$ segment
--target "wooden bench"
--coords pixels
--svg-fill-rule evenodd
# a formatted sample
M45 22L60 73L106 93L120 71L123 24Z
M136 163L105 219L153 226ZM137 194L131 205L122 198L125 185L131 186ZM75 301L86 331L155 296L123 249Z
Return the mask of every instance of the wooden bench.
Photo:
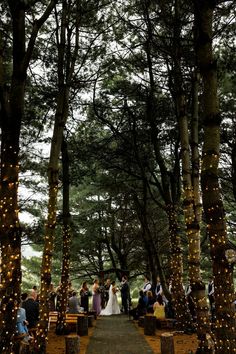
M88 316L84 314L80 313L76 314L71 314L67 313L66 316L66 325L69 327L70 331L76 330L77 334L82 335L88 335Z
M77 324L77 318L81 316L82 317L86 316L85 315L81 313L74 314L66 313L66 323L69 324Z
M53 323L55 323L56 325L58 318L58 312L56 311L52 311L50 312L49 313L49 319L48 326L48 330L50 329L50 325Z

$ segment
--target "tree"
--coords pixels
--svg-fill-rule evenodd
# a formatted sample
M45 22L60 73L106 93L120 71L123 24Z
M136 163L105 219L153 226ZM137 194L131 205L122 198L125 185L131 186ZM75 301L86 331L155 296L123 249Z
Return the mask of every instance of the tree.
M211 1L200 1L194 1L195 23L197 32L196 45L196 53L203 86L202 112L203 116L204 132L204 142L202 156L202 166L201 179L203 198L203 206L207 224L207 230L210 241L215 290L216 318L215 335L216 333L216 353L232 353L236 349L235 330L235 312L232 307L233 295L233 265L227 257L228 241L225 218L225 213L219 185L219 172L218 172L220 140L220 124L221 120L219 111L217 91L217 69L212 46L214 12L216 7L216 3Z
M7 9L7 14L11 15L12 37L12 69L10 81L5 70L8 69L4 61L8 59L4 50L9 48L3 46L3 32L1 28L0 48L0 76L1 128L2 132L1 141L1 212L1 281L0 296L1 300L0 311L0 320L1 324L0 335L0 345L3 353L8 353L12 352L12 339L15 329L16 313L20 297L21 271L21 233L18 216L18 191L19 159L19 143L21 128L21 124L24 113L25 88L26 84L27 72L37 36L40 29L49 16L56 1L57 0L53 0L47 3L47 8L43 11L43 15L34 21L29 42L26 50L26 12L30 9L24 1L13 1L9 0L4 3Z
M48 182L49 186L48 199L48 212L47 221L45 227L45 240L41 271L40 309L40 320L37 332L37 345L40 353L46 353L46 340L48 328L48 324L49 312L47 304L48 294L51 282L51 273L52 255L54 244L57 205L59 162L59 158L62 144L64 127L68 118L69 110L69 99L70 91L79 49L79 3L74 4L71 0L63 0L60 17L58 17L57 9L55 9L57 26L56 31L56 46L58 53L58 64L57 69L58 91L54 125L48 169Z

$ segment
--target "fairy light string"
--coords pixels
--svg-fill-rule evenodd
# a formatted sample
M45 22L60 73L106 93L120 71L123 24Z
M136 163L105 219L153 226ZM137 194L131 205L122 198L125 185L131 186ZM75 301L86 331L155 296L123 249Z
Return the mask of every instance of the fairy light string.
M0 300L0 341L2 349L2 353L9 353L12 351L13 341L12 334L14 331L16 320L16 316L20 295L21 271L21 234L19 222L19 218L18 199L17 200L19 180L18 179L19 171L18 154L18 150L11 145L7 146L3 138L1 154L2 158L1 162L0 209L1 247L0 270Z

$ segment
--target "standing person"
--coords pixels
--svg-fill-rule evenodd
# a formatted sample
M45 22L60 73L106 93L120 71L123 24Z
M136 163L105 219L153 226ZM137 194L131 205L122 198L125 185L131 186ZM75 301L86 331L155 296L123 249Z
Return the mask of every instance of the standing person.
M155 291L155 298L158 299L156 298L160 295L162 295L162 287L160 282L160 278L158 277L157 276L157 281Z
M121 290L122 308L125 314L128 314L128 312L130 301L130 290L127 277L125 274L122 278L121 286Z
M36 327L39 320L39 304L38 302L34 300L35 296L33 292L32 294L32 290L29 294L27 299L22 303L22 307L25 309L26 315L26 319L28 322L28 327L29 329L34 328Z
M118 303L117 294L118 289L115 284L115 281L113 281L110 286L109 293L109 299L106 307L102 310L100 314L106 316L120 314L120 309Z
M109 291L111 283L111 282L110 278L107 278L103 288L103 306L101 307L105 308L108 302L109 298Z
M215 305L214 288L214 282L213 277L211 277L209 278L208 289L208 297L210 305L210 310L211 314L212 322L214 321L215 311Z
M48 299L48 305L49 311L56 311L56 300L57 294L53 284L51 283L49 288Z
M73 296L74 295L72 295L75 290L72 285L72 283L70 280L68 283L68 296L69 298Z
M77 295L77 293L78 292L74 291L68 301L68 313L73 314L79 313L80 312L79 309L80 309L79 302Z
M192 294L192 289L190 283L188 283L185 288L185 294L187 299L188 305L190 312L191 315L194 322L196 322L196 308L194 300Z
M28 324L27 320L26 319L26 312L24 308L23 309L22 304L19 304L19 307L17 311L16 330L16 332L17 336L21 337L24 342L28 343L29 341L32 337L29 335L27 326Z
M31 291L31 295L34 300L37 301L38 299L38 292L37 287L38 286L34 285Z
M93 297L92 302L92 307L95 312L96 310L97 315L99 315L101 311L101 295L99 287L99 283L97 279L95 279L94 282L92 289L92 293Z
M147 292L147 291L151 291L152 287L152 285L150 281L150 277L146 275L144 278L144 285L142 289L142 290L144 294L145 296Z
M80 290L81 307L84 308L85 313L86 312L88 312L89 304L89 298L90 294L88 286L87 287L87 283L85 280L82 284L82 286Z

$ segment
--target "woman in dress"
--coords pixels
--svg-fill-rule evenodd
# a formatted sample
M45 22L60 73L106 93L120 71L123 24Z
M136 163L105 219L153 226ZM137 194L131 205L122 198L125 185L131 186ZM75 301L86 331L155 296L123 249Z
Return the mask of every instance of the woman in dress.
M95 312L96 310L97 315L99 315L101 311L101 295L98 280L96 279L95 278L94 283L92 289L92 293L93 297L92 302L92 308Z
M81 307L84 308L85 313L86 312L88 312L89 302L89 298L90 294L89 289L87 285L87 283L88 282L84 281L81 288L80 292L81 302Z
M156 318L160 319L164 319L165 317L165 305L163 301L162 296L159 294L157 297L157 299L153 306L154 312L154 316L156 316Z
M113 281L110 286L109 291L109 299L105 309L102 310L100 314L103 315L107 316L112 315L120 314L120 309L118 304L117 295L118 294L116 294L118 290L115 285L115 281Z

